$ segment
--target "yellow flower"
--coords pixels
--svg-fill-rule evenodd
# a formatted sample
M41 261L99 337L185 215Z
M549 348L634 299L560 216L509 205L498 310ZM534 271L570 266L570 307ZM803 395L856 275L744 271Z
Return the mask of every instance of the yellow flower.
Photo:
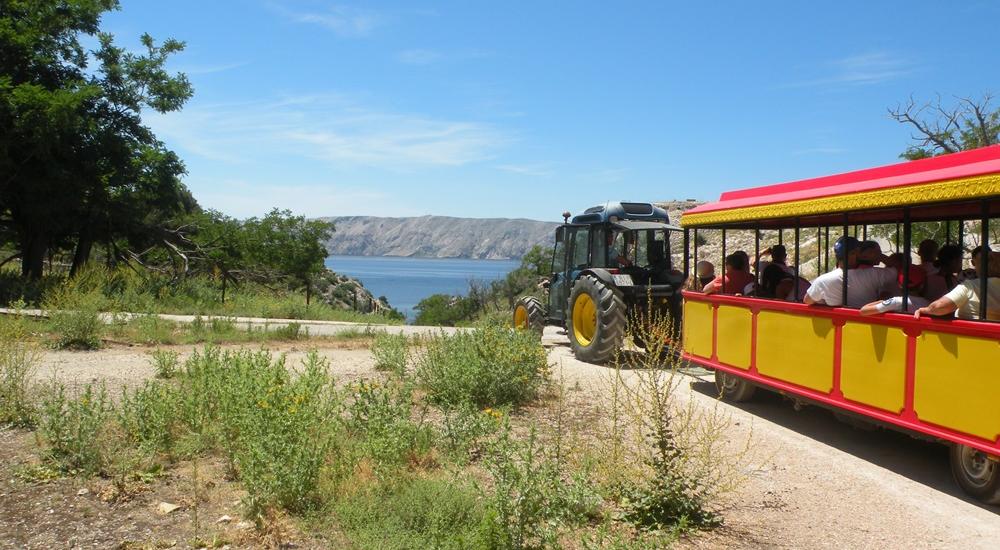
M265 400L260 400L258 403L259 408L263 409L267 409L269 406L268 402Z

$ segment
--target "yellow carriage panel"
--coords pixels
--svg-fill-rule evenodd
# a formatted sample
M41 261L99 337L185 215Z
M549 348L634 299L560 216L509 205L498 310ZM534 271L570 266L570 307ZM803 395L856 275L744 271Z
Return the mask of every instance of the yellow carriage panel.
M720 305L717 314L717 336L716 347L717 359L724 364L746 370L750 368L752 331L752 312L744 307L739 307Z
M757 316L756 364L758 372L764 375L823 392L831 392L833 383L833 365L835 332L831 319L798 315L773 311L760 311Z
M906 354L906 336L901 328L878 325L848 322L842 329L841 374L841 389L845 398L898 414L903 410L905 398Z
M921 333L917 340L914 397L914 410L921 420L995 442L1000 432L1000 341L961 335L932 332Z
M712 306L709 302L685 301L684 306L683 331L683 346L686 353L705 358L711 358L712 354L713 322Z

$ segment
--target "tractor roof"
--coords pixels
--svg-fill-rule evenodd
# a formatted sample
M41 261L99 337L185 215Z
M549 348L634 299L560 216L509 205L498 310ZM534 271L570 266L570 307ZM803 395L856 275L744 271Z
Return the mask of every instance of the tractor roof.
M598 224L621 220L653 221L665 223L669 222L667 211L650 203L612 201L586 209L583 213L572 218L571 223L576 224Z

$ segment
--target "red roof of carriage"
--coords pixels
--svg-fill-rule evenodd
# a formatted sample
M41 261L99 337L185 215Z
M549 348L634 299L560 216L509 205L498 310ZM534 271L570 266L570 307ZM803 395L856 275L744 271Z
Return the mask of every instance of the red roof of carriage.
M698 217L697 215L706 213L845 195L993 174L1000 174L1000 144L978 149L919 160L900 163L839 174L772 185L724 192L718 201L704 204L685 212L684 216Z

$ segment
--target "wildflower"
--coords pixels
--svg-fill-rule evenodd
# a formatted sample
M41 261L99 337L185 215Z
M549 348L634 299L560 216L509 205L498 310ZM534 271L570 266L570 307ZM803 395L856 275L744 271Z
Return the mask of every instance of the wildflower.
M269 406L268 402L265 400L259 400L258 403L259 408L263 409L267 409Z

